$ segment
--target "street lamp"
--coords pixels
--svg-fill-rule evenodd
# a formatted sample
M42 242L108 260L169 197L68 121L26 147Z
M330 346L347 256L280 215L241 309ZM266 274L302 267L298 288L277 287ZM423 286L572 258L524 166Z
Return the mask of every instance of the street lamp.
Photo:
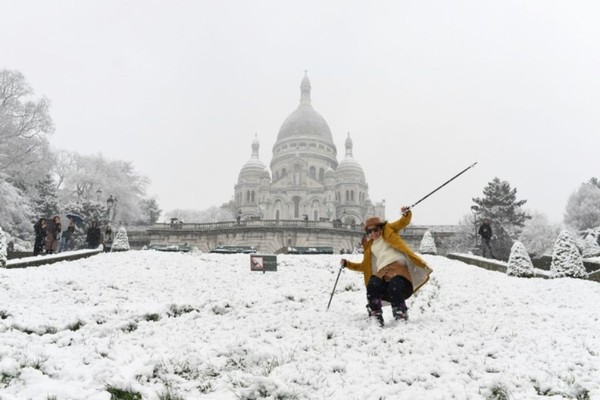
M112 193L107 200L107 221L110 222L111 222L112 218L111 217L111 210L113 210L114 203L115 201L113 198ZM112 216L114 217L114 210Z
M475 243L475 247L477 247L477 233L478 235L477 228L477 214L479 211L479 207L476 205L472 205L471 208L474 218L473 220L475 231L474 239Z
M98 188L96 192L97 196L97 201L99 202L101 194L102 194L102 189L100 188Z

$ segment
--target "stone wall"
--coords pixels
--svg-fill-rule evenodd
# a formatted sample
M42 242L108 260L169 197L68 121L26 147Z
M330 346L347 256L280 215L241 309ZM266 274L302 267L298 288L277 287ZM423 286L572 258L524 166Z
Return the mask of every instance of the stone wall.
M200 251L209 252L219 245L252 246L256 248L259 253L280 253L287 247L297 247L328 246L333 247L335 253L360 247L363 231L361 226L323 221L273 220L253 220L239 223L235 221L203 224L156 224L147 230L147 239L151 244L181 245L185 244L197 247ZM422 226L413 226L402 231L401 235L413 250L418 251L423 234L430 227ZM432 232L439 255L445 255L448 251L446 244L455 231L447 228ZM130 234L130 246L132 240Z

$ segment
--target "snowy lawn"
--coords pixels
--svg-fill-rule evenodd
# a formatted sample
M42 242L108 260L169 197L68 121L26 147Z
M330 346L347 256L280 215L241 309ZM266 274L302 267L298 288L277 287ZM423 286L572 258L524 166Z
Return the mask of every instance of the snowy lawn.
M180 254L149 251L132 251L123 253L104 253L90 258L29 269L0 270L0 399L104 399L118 398L159 399L594 399L600 399L600 287L596 282L565 278L552 280L515 278L437 256L423 256L434 270L431 281L409 302L409 322L391 322L391 308L384 309L384 329L367 320L365 291L361 274L343 270L329 311L325 310L338 272L340 256L278 256L278 272L250 272L249 255Z

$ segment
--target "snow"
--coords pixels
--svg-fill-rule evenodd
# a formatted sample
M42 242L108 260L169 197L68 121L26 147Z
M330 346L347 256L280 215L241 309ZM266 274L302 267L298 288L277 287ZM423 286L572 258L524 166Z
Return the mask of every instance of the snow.
M342 271L329 311L326 307L339 269L339 255L278 255L278 272L250 272L249 255L230 255L160 252L147 250L99 254L88 258L34 268L0 269L0 396L3 400L30 399L110 399L109 387L140 393L144 399L174 398L197 399L490 399L502 392L510 399L600 398L600 284L573 278L527 279L512 277L434 255L422 256L434 270L431 281L408 301L410 321L391 322L391 308L384 308L385 328L367 320L365 291L362 276L350 270ZM363 255L350 255L357 262Z

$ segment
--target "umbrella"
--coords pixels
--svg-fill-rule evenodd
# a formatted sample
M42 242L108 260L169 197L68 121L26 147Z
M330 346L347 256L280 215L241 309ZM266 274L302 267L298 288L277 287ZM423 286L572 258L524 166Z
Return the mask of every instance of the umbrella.
M78 214L74 213L69 213L65 216L70 219L74 221L77 225L80 225L84 223L84 221L83 217Z

